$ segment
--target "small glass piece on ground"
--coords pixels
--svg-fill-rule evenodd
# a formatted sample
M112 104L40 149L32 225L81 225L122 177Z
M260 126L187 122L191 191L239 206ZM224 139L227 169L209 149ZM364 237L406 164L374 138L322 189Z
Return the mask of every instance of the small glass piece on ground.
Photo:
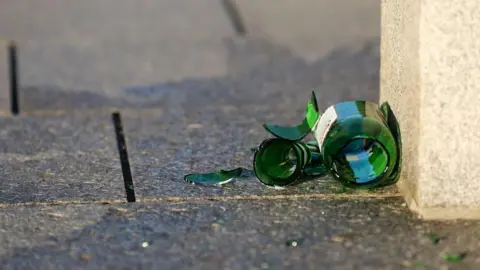
M426 236L427 237L431 240L432 243L436 245L437 244L439 243L441 239L436 233L430 232L431 233L427 233Z
M253 176L252 171L244 168L239 167L231 170L221 170L214 172L202 174L188 174L184 176L184 180L193 184L208 185L222 185L232 181L236 178L247 178Z
M459 262L463 261L467 254L465 253L467 252L462 252L464 253L448 253L443 255L444 260L448 262Z

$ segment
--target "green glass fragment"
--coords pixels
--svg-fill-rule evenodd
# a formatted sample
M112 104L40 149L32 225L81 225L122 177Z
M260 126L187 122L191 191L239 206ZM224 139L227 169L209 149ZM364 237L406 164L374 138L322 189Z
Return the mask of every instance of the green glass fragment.
M431 240L432 243L436 245L437 244L439 243L441 239L437 234L433 233L427 233L426 236L427 237Z
M468 253L462 252L464 253L448 253L443 255L444 260L448 262L459 262L463 261L467 254Z
M397 149L397 161L390 177L390 181L386 182L385 185L393 184L397 182L400 176L401 169L402 163L402 143L400 129L399 124L388 102L385 102L380 105L380 109L391 132L395 140Z
M207 173L203 174L188 174L184 176L184 180L193 184L208 185L221 185L230 182L236 178L245 178L253 176L253 172L247 169L239 167L231 170L220 170L216 172Z
M425 262L421 261L416 261L413 265L417 268L425 268L426 266Z
M301 124L294 126L289 127L281 126L276 125L264 124L264 128L273 135L278 138L293 141L299 141L303 139L307 135L308 135L320 116L316 99L315 93L312 91L312 96L306 107L305 117Z
M316 147L317 150L318 148L318 142L316 141L309 141L305 143L308 145L306 146L312 147Z

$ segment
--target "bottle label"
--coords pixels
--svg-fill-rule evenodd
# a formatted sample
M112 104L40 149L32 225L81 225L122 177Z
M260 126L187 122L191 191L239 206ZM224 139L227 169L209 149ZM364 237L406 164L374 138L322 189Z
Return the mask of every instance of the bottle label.
M322 150L322 145L326 135L330 129L333 123L337 120L338 116L337 114L334 106L330 106L321 117L318 121L314 129L314 131L315 137L318 143L318 145Z

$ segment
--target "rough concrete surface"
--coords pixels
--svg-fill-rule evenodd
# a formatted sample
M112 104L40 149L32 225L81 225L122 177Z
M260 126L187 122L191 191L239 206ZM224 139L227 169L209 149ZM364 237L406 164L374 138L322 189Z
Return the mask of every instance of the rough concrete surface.
M480 29L471 26L480 23L480 16L470 11L480 8L478 1L464 1L453 3L426 0L421 3L417 1L385 1L383 7L382 42L382 99L391 100L393 110L397 112L405 144L405 159L401 188L409 195L412 207L427 218L480 218L480 184L477 180L479 164L477 156L480 151L480 125L472 120L478 113L477 107L480 102L477 92L478 78L477 70L480 44Z
M6 269L271 269L477 269L479 261L480 225L476 222L421 222L410 215L402 200L391 198L381 199L339 199L270 201L186 202L163 204L84 205L2 208L0 218L0 266ZM467 253L462 262L448 262L442 257L456 253ZM440 239L438 243L433 243L429 233L436 234ZM464 230L454 230L460 226Z
M92 114L72 114L65 117L8 117L0 118L0 124L3 128L0 132L0 177L2 184L0 191L0 203L69 200L121 199L125 197L113 128L110 118Z

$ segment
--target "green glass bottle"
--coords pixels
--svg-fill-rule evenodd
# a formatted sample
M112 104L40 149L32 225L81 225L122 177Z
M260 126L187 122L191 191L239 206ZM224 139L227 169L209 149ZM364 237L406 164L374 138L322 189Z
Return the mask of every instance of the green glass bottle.
M300 174L308 175L313 172L317 175L323 172L328 172L337 180L347 187L360 188L373 188L392 184L399 180L401 165L401 137L398 122L387 101L380 105L365 101L349 101L336 104L328 108L322 116L319 112L315 95L312 91L312 97L306 107L305 117L302 123L296 126L288 127L265 124L265 129L279 139L284 139L283 144L298 144L311 131L315 136L317 149L312 149L313 144L309 144L310 156L317 158L304 161L304 169L298 169L300 163L296 164L295 175ZM274 177L267 181L261 180L267 176L260 174L256 174L260 181L272 183L279 180ZM268 159L262 159L262 162L268 163ZM275 162L269 164L275 168ZM280 155L285 159L285 154ZM274 150L269 150L274 154Z
M334 178L346 186L358 188L358 187L371 188L392 184L398 180L401 162L401 144L398 123L387 102L379 106L375 103L364 101L349 101L336 104L328 108L313 126L312 131L315 135L325 166Z

